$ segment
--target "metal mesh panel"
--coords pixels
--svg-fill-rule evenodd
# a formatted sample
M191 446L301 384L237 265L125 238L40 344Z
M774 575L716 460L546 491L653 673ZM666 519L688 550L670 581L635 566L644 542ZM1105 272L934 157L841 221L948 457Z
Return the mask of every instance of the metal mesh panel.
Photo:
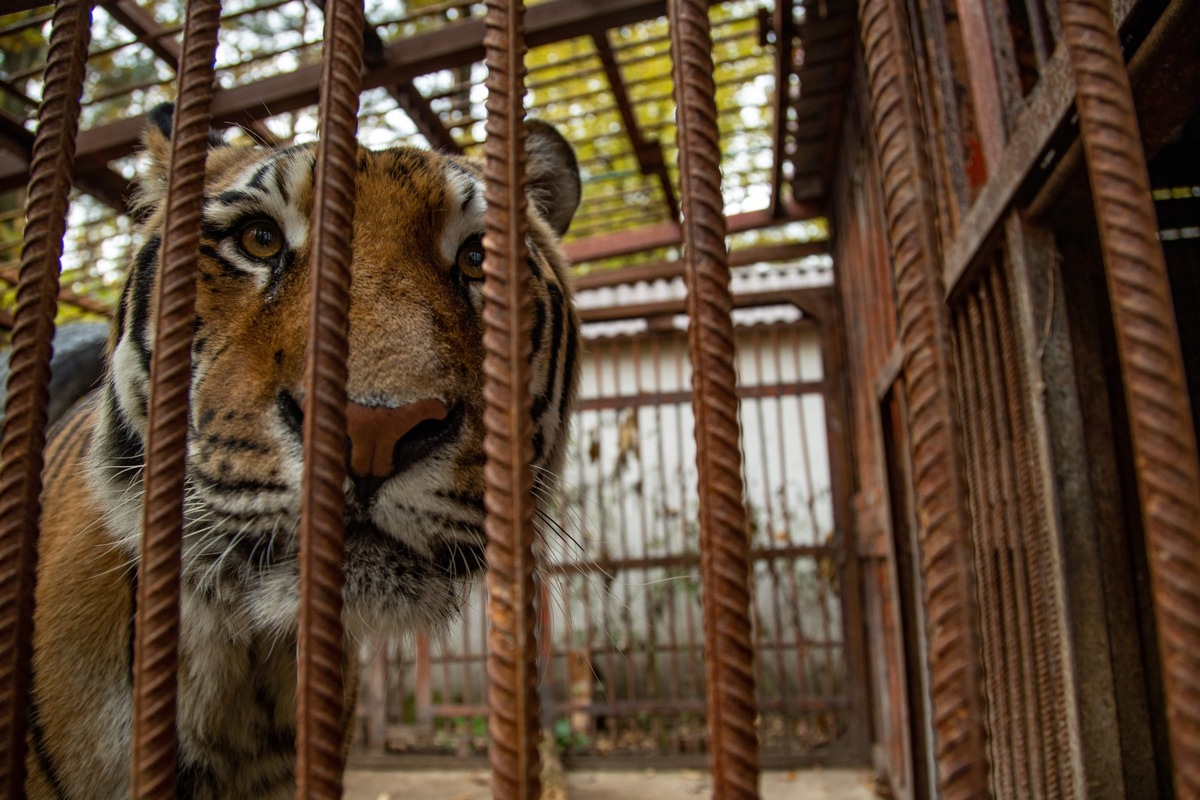
M1059 624L1055 609L1046 519L1048 511L1037 476L1026 396L1014 349L1011 302L1003 266L998 260L958 304L952 319L965 449L985 673L992 787L996 796L1068 798L1074 795L1068 745Z
M540 523L544 560L539 620L542 632L542 698L556 742L569 755L631 759L655 757L703 758L707 747L693 417L688 389L691 375L682 331L648 337L590 342L568 460L562 473L562 499ZM817 330L804 326L745 330L738 337L739 392L753 576L753 613L762 757L782 765L818 757L837 746L848 729L850 714L842 615L822 392L823 378ZM486 600L478 590L469 597L461 621L439 636L389 644L367 675L361 706L369 747L410 753L481 754L489 744L485 725Z

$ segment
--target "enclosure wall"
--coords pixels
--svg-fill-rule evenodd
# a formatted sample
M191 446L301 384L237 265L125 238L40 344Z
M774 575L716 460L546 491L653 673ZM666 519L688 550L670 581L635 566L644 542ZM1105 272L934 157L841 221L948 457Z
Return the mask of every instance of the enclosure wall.
M1147 440L1137 416L1142 397L1162 397L1183 454L1174 457L1183 487L1195 473L1194 429L1181 375L1196 376L1183 269L1170 272L1184 336L1182 357L1170 307L1152 313L1163 371L1151 379L1138 373L1120 305L1139 290L1171 293L1161 256L1135 278L1112 277L1121 268L1105 248L1111 225L1087 188L1102 185L1130 206L1150 204L1149 183L1113 189L1104 184L1114 174L1136 174L1135 167L1113 168L1076 127L1072 102L1094 90L1119 106L1120 80L1101 90L1076 87L1082 56L1068 49L1078 10L1069 3L926 4L864 3L860 21L864 47L831 206L854 409L855 505L869 634L877 764L901 797L926 797L936 785L946 797L1194 796L1189 764L1195 760L1185 678L1171 677L1190 648L1177 643L1176 617L1196 618L1195 599L1178 601L1172 580L1154 560L1169 552L1186 563L1200 538L1200 520L1185 501L1160 500L1154 460L1137 455ZM1141 2L1094 12L1093 22L1114 13L1129 63L1102 72L1129 76L1147 158L1173 159L1195 139L1196 79L1196 4ZM930 468L930 404L941 392L950 397L946 461ZM1194 219L1167 198L1192 196L1195 175L1178 171L1155 178L1160 210ZM961 539L936 534L942 517L927 489L935 485L962 504ZM971 613L946 617L945 592L970 586ZM1160 222L1122 222L1156 249ZM937 560L960 546L966 558L947 571ZM1153 76L1182 62L1178 83L1167 85ZM918 278L937 287L936 303L914 289ZM971 714L986 738L972 751ZM1165 523L1157 517L1167 505L1180 515ZM944 358L932 381L922 370ZM1119 147L1140 157L1142 144ZM965 642L961 660L948 656Z

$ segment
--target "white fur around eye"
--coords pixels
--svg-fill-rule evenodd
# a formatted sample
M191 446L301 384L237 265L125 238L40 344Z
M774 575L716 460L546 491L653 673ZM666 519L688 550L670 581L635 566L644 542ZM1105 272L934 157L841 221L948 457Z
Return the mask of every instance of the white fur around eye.
M295 203L311 180L311 161L305 152L265 162L260 162L246 168L224 191L243 193L247 199L229 203L211 202L206 206L204 214L206 223L225 228L250 214L258 214L271 219L278 225L284 236L286 247L293 250L301 248L307 241L310 223L308 217ZM259 187L252 186L252 180L265 163L271 163L272 171ZM239 267L244 267L245 256L234 260ZM222 254L229 259L233 254L223 247ZM280 183L286 188L286 198L279 188ZM252 268L246 268L250 272L257 272Z
M441 251L448 264L455 263L458 251L463 242L470 236L479 233L483 227L483 218L486 207L483 182L460 169L447 167L444 174L446 182L447 213L446 222L441 241Z

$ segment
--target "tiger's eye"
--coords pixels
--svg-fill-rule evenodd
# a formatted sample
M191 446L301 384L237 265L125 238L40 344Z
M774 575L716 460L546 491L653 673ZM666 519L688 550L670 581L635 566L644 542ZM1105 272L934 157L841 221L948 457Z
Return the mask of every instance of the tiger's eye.
M239 243L242 250L250 257L259 260L269 260L279 255L283 248L284 240L282 232L274 222L267 220L257 220L247 224L241 231L239 237Z
M461 273L467 278L473 280L481 280L484 276L483 268L484 256L484 249L481 240L478 236L469 238L460 248L456 258L456 264Z

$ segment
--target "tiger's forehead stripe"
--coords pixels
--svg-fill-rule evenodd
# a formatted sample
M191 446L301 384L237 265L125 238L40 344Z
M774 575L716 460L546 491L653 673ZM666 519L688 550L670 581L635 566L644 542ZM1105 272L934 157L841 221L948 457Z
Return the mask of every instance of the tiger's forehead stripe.
M214 197L205 202L204 221L207 226L225 228L250 214L259 213L274 220L283 231L288 247L295 249L302 247L308 239L309 226L308 213L298 205L310 195L314 155L311 146L304 146L273 154L265 160L248 165Z

